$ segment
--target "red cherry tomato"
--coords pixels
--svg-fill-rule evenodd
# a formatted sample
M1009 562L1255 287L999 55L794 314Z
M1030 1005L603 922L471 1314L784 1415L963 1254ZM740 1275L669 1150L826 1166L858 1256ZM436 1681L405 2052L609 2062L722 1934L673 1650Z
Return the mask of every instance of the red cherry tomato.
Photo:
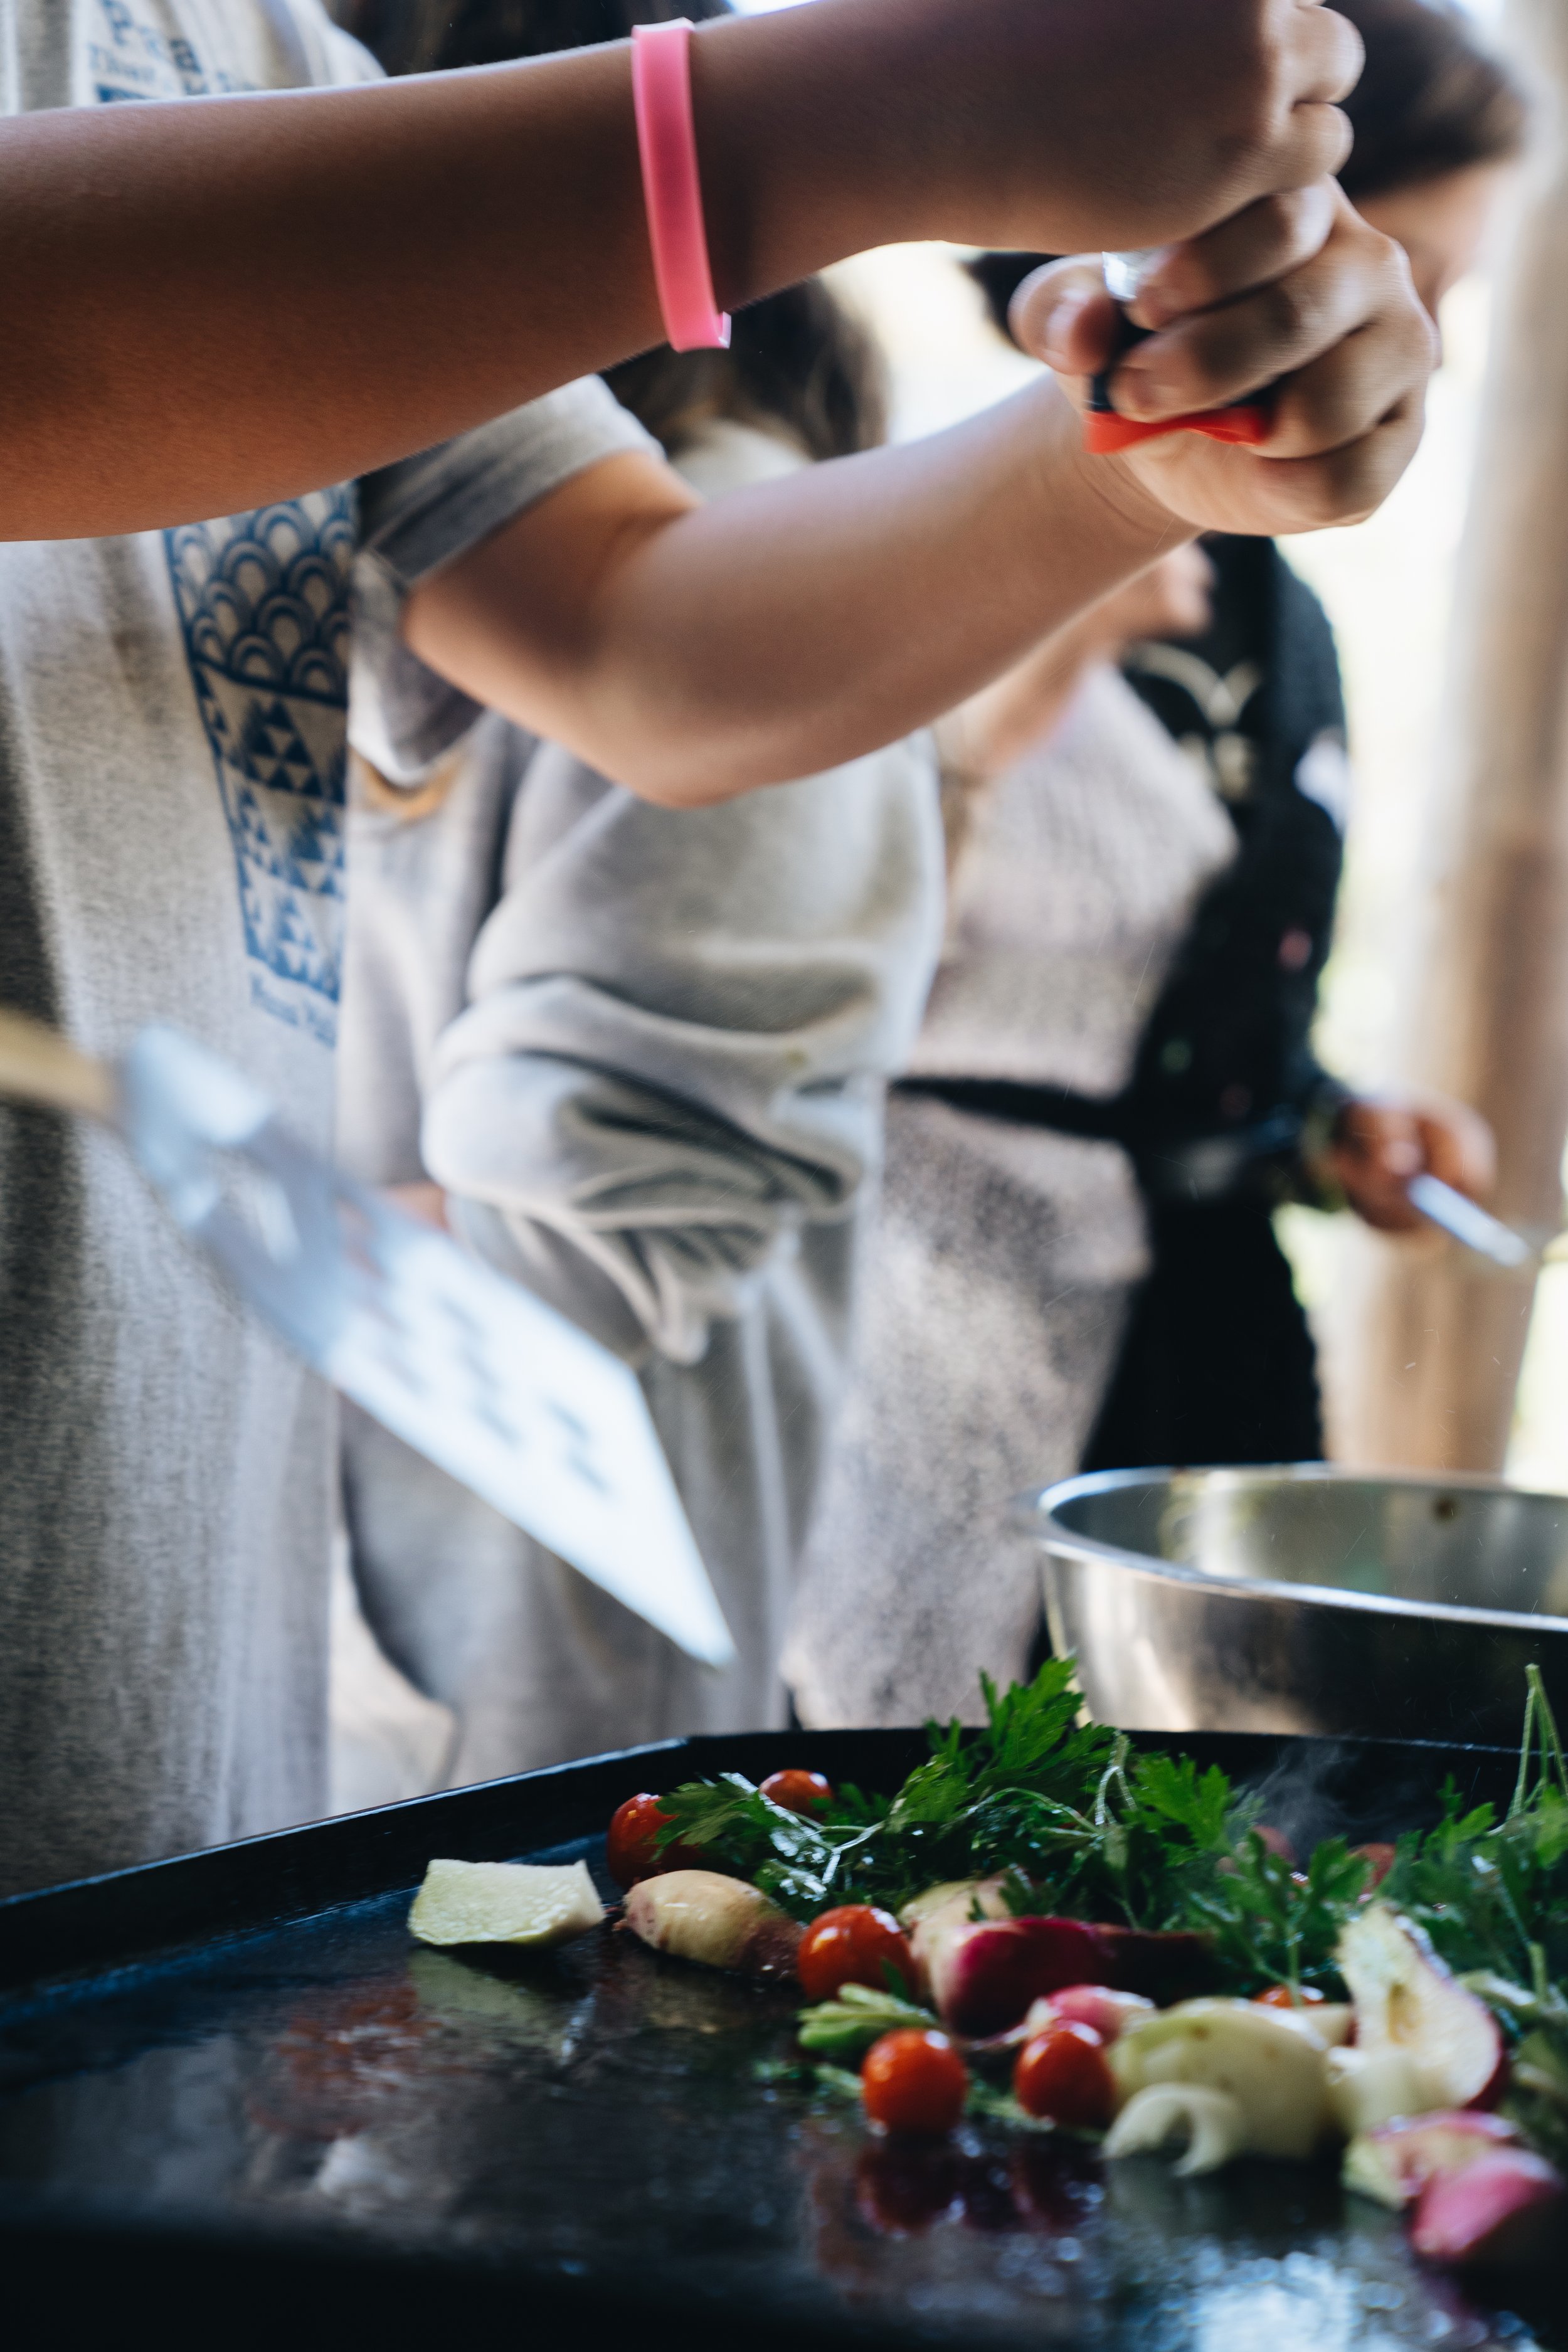
M1396 1858L1396 1847L1385 1842L1368 1842L1351 1850L1365 1860L1370 1866L1363 1892L1363 1898L1373 1891L1387 1874Z
M799 1813L809 1814L834 1798L834 1789L823 1774L800 1768L786 1768L770 1775L760 1784L761 1793L781 1807Z
M1254 2005L1266 2006L1288 2011L1299 2006L1309 2006L1324 2003L1326 1997L1321 1990L1310 1986L1301 1986L1294 1995L1288 1985L1279 1983L1269 1987L1254 1998Z
M606 1835L606 1859L611 1874L621 1887L628 1889L646 1877L674 1868L691 1865L683 1853L678 1861L677 1847L660 1851L655 1842L656 1832L672 1818L661 1810L658 1799L645 1791L627 1800L615 1811Z
M879 1991L889 1990L887 1968L894 1969L911 1992L917 1980L912 1952L895 1918L886 1911L868 1906L844 1906L821 1914L807 1927L796 1953L796 1972L803 1989L812 2001L831 2000L845 1983L859 1984Z
M1019 2105L1032 2116L1049 2119L1071 2128L1098 2129L1109 2126L1115 2108L1115 2082L1104 2054L1102 2039L1090 2026L1062 2020L1026 2042L1016 2063L1013 2088Z
M868 2118L891 2132L939 2136L952 2129L962 2116L968 2091L968 2072L948 2036L935 2030L900 2029L881 2037L868 2053L861 2070L862 2095Z

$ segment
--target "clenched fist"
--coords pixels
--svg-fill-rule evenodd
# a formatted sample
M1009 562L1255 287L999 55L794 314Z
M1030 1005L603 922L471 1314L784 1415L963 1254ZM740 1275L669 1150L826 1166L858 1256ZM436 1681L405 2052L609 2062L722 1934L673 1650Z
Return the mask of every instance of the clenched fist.
M1190 529L1263 534L1298 531L1360 520L1385 498L1418 446L1426 383L1436 357L1436 332L1414 289L1404 251L1364 222L1331 182L1264 200L1165 256L1143 284L1131 316L1152 332L1115 367L1110 390L1118 411L1151 422L1267 393L1272 425L1259 447L1233 446L1180 431L1096 460L1110 496L1159 509ZM1015 299L1012 324L1022 345L1046 360L1081 403L1089 378L1107 365L1115 351L1116 319L1097 259L1058 262L1026 280Z

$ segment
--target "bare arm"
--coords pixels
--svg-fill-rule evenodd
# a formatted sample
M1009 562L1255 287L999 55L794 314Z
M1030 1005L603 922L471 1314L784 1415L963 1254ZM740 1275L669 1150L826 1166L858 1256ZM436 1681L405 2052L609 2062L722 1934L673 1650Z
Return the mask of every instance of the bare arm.
M6 326L0 396L0 537L99 535L222 512L370 469L658 341L624 47L372 88L44 113L0 122L0 313ZM1332 169L1347 136L1332 100L1355 79L1360 46L1343 20L1299 0L821 0L810 9L701 28L693 65L699 141L720 299L731 308L879 240L934 236L1050 248L1155 242L1205 226L1259 194Z
M568 485L415 593L405 627L413 650L475 698L566 747L647 798L692 804L721 798L742 786L809 774L864 753L936 717L1100 591L1150 560L1171 526L1163 515L1133 517L1109 500L1068 403L1046 382L982 416L921 444L825 466L700 506L652 459L619 457Z
M1070 617L1203 528L1274 532L1357 518L1386 495L1415 446L1433 339L1398 250L1347 208L1322 215L1293 264L1300 223L1262 212L1241 244L1227 225L1218 267L1265 285L1205 319L1212 350L1187 320L1173 331L1185 405L1199 408L1293 372L1276 392L1277 431L1261 453L1179 435L1114 459L1085 457L1074 410L1048 379L971 422L919 444L836 463L700 508L665 469L641 457L614 458L557 492L415 593L404 625L411 648L473 697L563 744L647 798L690 805L832 766L934 719L995 678ZM1058 333L1063 310L1097 274L1068 268L1034 283L1038 332ZM1092 315L1071 331L1092 355L1099 327Z

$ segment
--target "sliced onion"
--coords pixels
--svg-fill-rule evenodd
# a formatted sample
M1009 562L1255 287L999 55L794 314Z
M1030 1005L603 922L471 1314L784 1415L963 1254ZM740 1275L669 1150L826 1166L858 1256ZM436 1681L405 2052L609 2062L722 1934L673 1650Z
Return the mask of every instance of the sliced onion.
M1186 2150L1174 2170L1185 2178L1218 2169L1246 2147L1246 2118L1240 2103L1228 2093L1195 2084L1152 2084L1136 2093L1121 2113L1103 2144L1103 2154L1112 2158L1165 2148L1174 2141L1185 2139Z

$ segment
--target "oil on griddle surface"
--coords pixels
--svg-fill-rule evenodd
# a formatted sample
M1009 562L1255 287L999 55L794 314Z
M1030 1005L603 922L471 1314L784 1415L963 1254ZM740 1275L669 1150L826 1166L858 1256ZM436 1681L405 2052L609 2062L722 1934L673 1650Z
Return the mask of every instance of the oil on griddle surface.
M786 2000L647 1954L621 1935L590 1938L551 1958L477 1962L409 1944L406 1892L232 1942L198 1958L124 1973L100 1990L0 2012L0 2187L125 2213L340 2231L363 2243L467 2249L577 2273L658 2278L705 2303L811 2318L846 2311L903 2320L924 2341L1090 2345L1109 2352L1394 2352L1394 2347L1568 2347L1568 2330L1486 2315L1467 2294L1412 2264L1394 2220L1342 2197L1330 2168L1239 2167L1220 2179L1184 2185L1155 2160L1110 2167L1047 2141L986 2129L947 2147L907 2151L869 2141L852 2111L755 2080L754 2065L785 2048Z

